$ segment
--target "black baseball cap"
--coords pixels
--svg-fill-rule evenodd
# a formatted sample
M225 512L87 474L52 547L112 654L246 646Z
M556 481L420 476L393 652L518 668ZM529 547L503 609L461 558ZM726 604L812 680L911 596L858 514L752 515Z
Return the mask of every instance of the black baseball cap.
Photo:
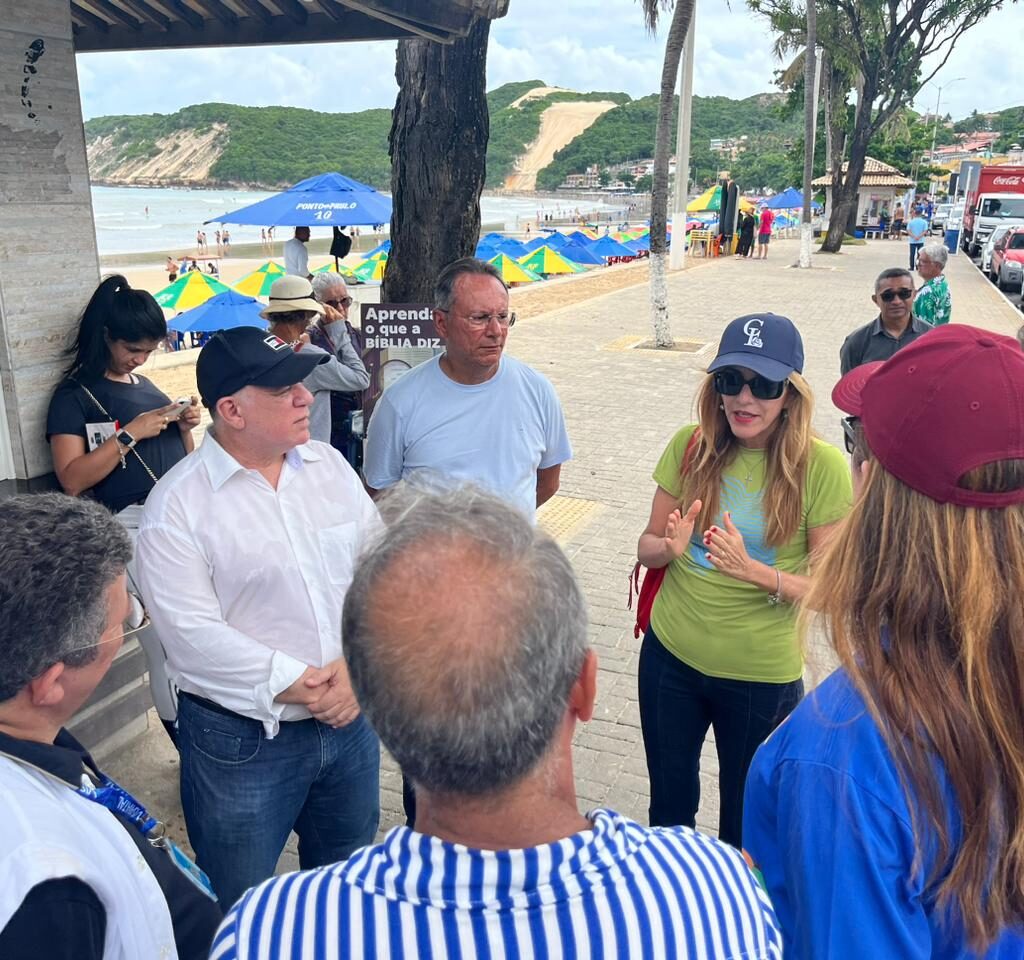
M799 332L791 320L783 316L770 313L743 315L730 322L722 335L717 356L708 369L709 373L728 367L746 367L770 380L779 381L787 379L793 372L802 373L804 358L802 339Z
M202 348L196 364L197 385L204 405L212 410L221 397L229 396L248 385L271 388L290 386L304 380L316 366L331 359L326 352L296 352L293 347L278 337L254 326L241 326L217 332Z

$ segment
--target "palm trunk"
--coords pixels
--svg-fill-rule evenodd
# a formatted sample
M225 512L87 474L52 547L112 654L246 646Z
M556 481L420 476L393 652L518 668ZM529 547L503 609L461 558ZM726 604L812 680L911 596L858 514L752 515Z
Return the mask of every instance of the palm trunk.
M677 0L667 38L663 66L655 146L651 206L650 292L655 345L659 347L670 348L674 345L669 319L666 277L666 241L668 198L668 165L671 136L671 124L675 102L675 89L680 60L692 18L695 0ZM676 176L686 177L688 172L677 169ZM674 242L685 242L685 237L674 237Z
M489 127L485 77L486 57L490 20L476 20L468 35L447 45L423 39L398 41L396 72L399 89L389 141L392 170L393 212L391 222L391 247L381 293L382 302L432 303L434 281L445 265L474 252L480 229L479 199L484 185Z
M817 101L815 86L816 58L816 9L815 0L806 0L806 17L807 25L804 70L805 122L803 184L803 206L801 228L799 266L805 269L812 267L813 226L812 221L812 189Z

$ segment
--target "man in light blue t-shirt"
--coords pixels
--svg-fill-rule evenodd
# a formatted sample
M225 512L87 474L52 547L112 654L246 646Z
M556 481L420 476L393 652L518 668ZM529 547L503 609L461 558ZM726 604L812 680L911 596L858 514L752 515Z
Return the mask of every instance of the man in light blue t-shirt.
M473 483L503 498L530 516L558 490L561 464L572 457L559 398L550 382L542 374L502 352L515 315L509 313L508 290L494 266L474 258L463 258L444 268L436 284L434 318L439 333L447 340L445 353L411 370L386 390L376 404L368 429L364 468L366 484L375 492L407 479L448 484Z
M918 212L907 224L906 228L908 233L909 243L910 270L915 271L917 264L917 257L929 234L930 224Z

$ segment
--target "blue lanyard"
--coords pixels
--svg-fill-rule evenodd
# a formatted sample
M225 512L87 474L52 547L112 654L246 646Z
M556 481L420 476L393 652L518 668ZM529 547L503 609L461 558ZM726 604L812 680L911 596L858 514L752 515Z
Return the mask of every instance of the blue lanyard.
M151 816L143 805L123 788L109 778L101 775L100 787L93 786L88 776L83 775L81 785L78 790L79 794L89 800L99 804L111 811L122 815L141 831L152 842L156 842L163 838L163 824Z

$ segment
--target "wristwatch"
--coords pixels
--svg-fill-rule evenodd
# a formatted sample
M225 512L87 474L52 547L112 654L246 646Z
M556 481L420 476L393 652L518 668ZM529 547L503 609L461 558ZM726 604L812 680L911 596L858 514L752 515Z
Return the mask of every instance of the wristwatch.
M116 439L119 444L127 450L131 449L136 445L137 441L128 431L121 429L116 435Z

